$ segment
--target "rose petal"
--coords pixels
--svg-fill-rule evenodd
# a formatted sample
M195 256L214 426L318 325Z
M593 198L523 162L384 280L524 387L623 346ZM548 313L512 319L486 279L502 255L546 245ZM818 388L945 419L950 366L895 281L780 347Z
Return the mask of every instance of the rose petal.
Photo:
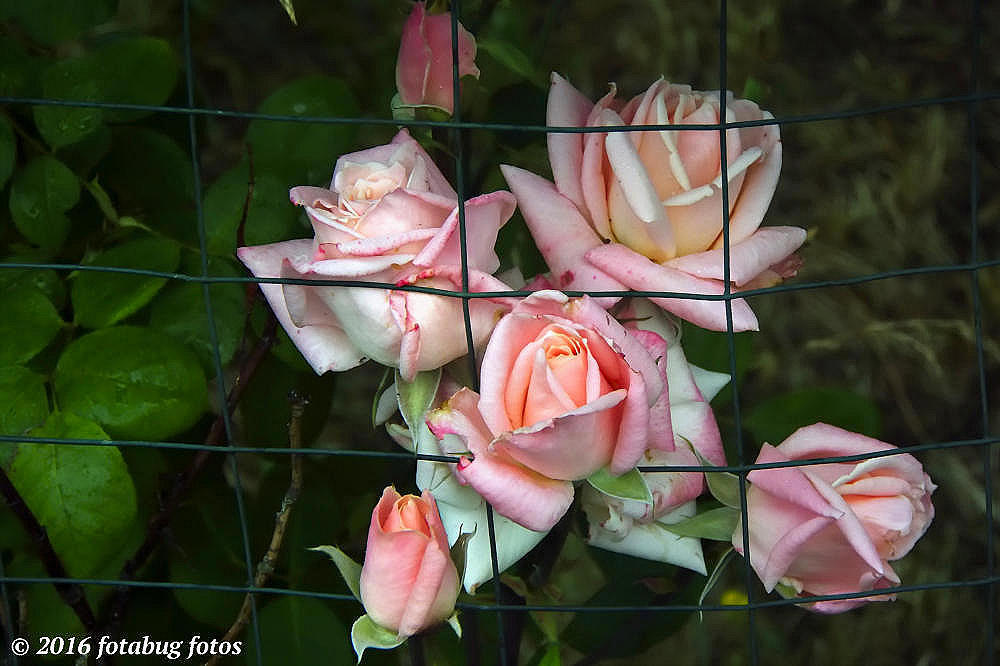
M558 191L569 199L579 208L583 208L585 204L581 183L584 135L579 133L547 133L547 141L549 158L555 183ZM565 79L553 71L548 98L546 122L551 127L585 127L588 115L593 106L591 102Z
M794 252L806 240L806 230L796 227L779 226L760 228L744 240L730 246L730 281L738 286L747 283L771 266L777 264ZM724 276L724 256L721 248L670 259L666 265L700 278L722 280Z

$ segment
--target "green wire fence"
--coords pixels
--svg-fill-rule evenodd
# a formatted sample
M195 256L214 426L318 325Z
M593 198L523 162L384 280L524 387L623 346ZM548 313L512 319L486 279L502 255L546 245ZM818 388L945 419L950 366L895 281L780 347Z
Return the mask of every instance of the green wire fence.
M735 335L733 331L731 299L750 296L775 297L785 293L853 286L876 282L948 274L966 274L971 295L980 420L977 432L969 432L967 439L920 444L902 449L908 453L969 449L981 452L985 523L967 527L983 530L985 546L983 574L966 580L943 580L878 590L878 594L926 591L944 595L957 588L970 588L981 593L984 643L977 656L986 664L995 664L998 582L994 520L993 460L1000 440L991 429L981 274L1000 265L996 249L980 246L981 166L977 157L981 138L981 108L1000 99L1000 91L982 90L979 78L983 56L981 1L973 1L969 17L968 66L971 72L969 91L962 95L909 100L865 108L782 117L765 121L692 126L683 125L580 128L465 121L461 116L457 51L454 55L455 115L450 121L399 121L387 118L291 116L197 107L191 32L191 1L183 0L183 69L186 81L185 106L126 104L30 97L0 97L0 104L15 106L49 106L140 111L186 118L201 256L200 271L194 274L76 264L15 262L0 264L0 270L40 270L102 272L161 278L200 285L213 348L217 396L221 418L220 445L132 440L100 440L0 435L0 442L80 445L162 450L195 455L226 453L241 536L241 554L246 576L244 585L194 584L152 580L9 576L0 569L0 589L7 618L11 617L10 585L104 586L126 594L133 589L186 589L236 595L250 594L251 608L247 639L257 645L270 638L261 631L256 600L283 595L353 603L351 595L254 585L255 557L251 548L241 471L235 454L250 453L262 456L342 457L457 462L457 458L385 451L238 446L227 406L229 388L214 321L211 285L264 283L324 285L362 289L399 289L462 299L468 348L473 348L469 300L497 296L495 292L469 292L464 206L459 208L462 267L462 291L450 291L418 286L398 286L381 283L213 276L210 270L203 205L198 121L207 117L304 123L425 127L455 133L455 185L461 202L466 200L466 134L474 131L534 133L541 141L546 132L636 131L655 130L710 131L718 133L722 158L723 210L728 211L726 129L768 124L785 126L883 115L940 106L964 108L968 131L968 201L970 242L964 262L893 270L815 282L792 281L773 287L733 293L729 285L729 214L724 222L725 292L718 296L652 292L603 292L599 295L697 298L725 301L728 325L727 339L737 462L726 467L639 467L644 472L675 471L732 472L740 477L740 503L746 511L746 474L755 469L859 460L893 453L755 465L744 447ZM475 630L465 637L467 656L495 649L499 664L511 663L505 640L505 617L537 610L564 613L725 613L745 617L745 659L753 665L760 662L759 615L763 610L794 605L796 600L758 598L756 577L747 560L743 561L746 604L554 605L505 603L499 577L492 509L488 514L496 603L458 603L467 616L495 616L498 647L479 643ZM727 0L719 0L719 87L727 91ZM456 36L463 3L452 1L452 33ZM821 596L815 600L861 598L874 592ZM475 355L469 354L470 374L476 378ZM98 633L108 627L97 623L87 629ZM523 290L503 294L525 296ZM263 662L258 648L255 663ZM423 658L413 653L414 664ZM744 524L744 543L749 543Z

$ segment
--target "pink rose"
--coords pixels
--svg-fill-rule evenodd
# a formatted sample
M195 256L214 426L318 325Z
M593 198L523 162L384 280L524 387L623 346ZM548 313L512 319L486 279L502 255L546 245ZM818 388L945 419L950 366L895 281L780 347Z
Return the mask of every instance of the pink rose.
M799 596L828 595L877 590L898 585L900 580L888 563L904 556L924 533L935 515L930 496L936 488L917 459L907 453L851 462L762 469L749 472L747 498L751 564L769 592L781 583ZM799 429L777 447L763 445L757 464L866 454L897 449L892 445L821 423ZM811 610L827 613L840 613L873 600L892 600L895 595L879 595L863 598L823 601L808 605ZM737 552L744 552L742 526L737 527L732 540Z
M556 291L536 292L516 305L512 312L500 320L486 348L481 370L481 396L466 388L456 393L440 408L429 413L427 423L446 453L464 453L454 472L461 483L470 485L502 515L536 532L550 529L570 506L574 494L572 481L582 479L607 466L615 476L632 469L647 448L670 450L674 448L666 383L653 355L615 319L588 297L570 299Z
M556 185L511 165L502 167L527 223L560 288L586 291L628 289L718 295L724 292L723 225L719 131L665 130L640 132L554 133L548 135L549 156ZM805 240L805 230L794 227L760 227L778 180L781 160L781 144L777 124L727 130L727 169L730 212L730 281L735 288L746 289L772 285L796 273L801 261L793 253ZM562 77L553 73L547 113L548 125L590 127L669 124L719 124L721 103L716 92L703 92L658 80L645 93L624 104L615 99L615 88L594 105ZM655 304L704 328L727 330L724 301L657 298ZM754 121L773 117L751 101L729 98L726 102L727 121ZM733 326L736 331L758 329L756 317L742 298L733 302Z
M396 67L396 83L401 103L408 105L425 105L439 107L451 115L454 110L453 83L452 18L450 13L427 15L424 2L417 2L404 25ZM470 75L478 78L480 73L475 64L476 48L475 38L459 23L458 28L458 73L460 77Z
M689 364L681 346L680 327L645 299L629 299L617 313L633 336L639 338L654 357L668 387L671 421L675 442L675 450L647 449L638 464L642 466L697 466L702 464L691 448L715 465L725 465L722 439L709 401L730 381L728 375L705 370ZM679 537L661 526L689 518L694 512L694 500L703 493L705 485L704 474L699 472L658 471L642 473L653 500L652 504L611 497L587 487L583 502L590 525L588 542L598 547L639 557L667 562L706 573L699 539Z
M305 207L316 235L313 240L296 240L239 249L238 256L256 277L379 282L400 285L417 285L453 291L462 289L457 195L420 145L404 129L388 144L339 157L330 188L293 187L290 200ZM346 370L369 358L397 368L409 380L419 371L437 368L467 352L461 299L446 296L369 288L264 284L259 285L283 327L317 373ZM500 265L494 250L498 230L512 215L516 203L510 192L500 191L472 198L465 203L469 287L472 292L509 290L507 285L490 276ZM484 343L498 317L509 309L509 299L471 299L470 306L474 341Z
M427 490L419 497L412 495L401 496L392 486L386 488L372 515L360 581L361 600L369 617L377 624L396 632L399 637L408 637L447 619L453 612L460 586L457 570L450 557L447 537L433 496Z

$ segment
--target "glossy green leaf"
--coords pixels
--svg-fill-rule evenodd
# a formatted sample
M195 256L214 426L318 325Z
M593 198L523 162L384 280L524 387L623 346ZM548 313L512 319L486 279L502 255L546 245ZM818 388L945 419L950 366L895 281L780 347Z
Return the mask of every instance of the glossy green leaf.
M424 425L424 416L433 403L441 378L441 369L431 371L419 372L411 383L404 381L397 370L395 374L395 384L402 416L405 421L412 431Z
M55 61L42 72L42 93L48 99L92 102L101 101L101 73L90 56ZM99 128L104 116L102 109L90 107L55 105L39 105L33 107L33 117L40 134L50 146L56 149L75 143L87 137Z
M82 271L75 276L70 293L76 324L88 328L102 328L113 325L131 315L147 304L166 283L168 279L143 275L90 271ZM180 248L174 241L152 236L130 241L100 253L90 261L89 265L151 270L163 272L173 272L180 262Z
M62 0L9 0L9 12L32 38L47 45L53 45L77 38L84 31L112 18L117 4L114 0L75 0L69 3Z
M11 175L13 171L17 153L17 142L12 128L5 116L0 115L0 189L2 189Z
M725 506L723 507L709 510L677 523L669 524L659 523L662 527L676 535L727 542L730 542L740 515L739 510Z
M210 374L215 372L214 346L212 341L208 315L201 285L196 283L176 283L168 286L159 294L150 307L150 327L166 333L185 344L196 353L204 369ZM224 365L234 357L243 332L245 300L242 284L212 284L209 289L220 359Z
M165 134L144 128L132 127L115 127L113 131L113 146L102 166L102 182L115 192L119 201L130 207L142 209L146 212L183 206L194 207L194 186L191 174L191 158L174 140Z
M23 363L31 359L51 342L63 325L61 318L47 297L39 289L28 283L23 283L13 288L0 290L0 338L3 342L0 346L0 365L6 365Z
M245 245L260 245L309 235L309 230L299 222L299 209L288 201L288 185L268 173L257 172L255 176L244 228ZM237 233L249 190L249 170L246 163L226 172L207 190L204 200L204 214L208 252L231 257L237 246Z
M360 601L360 579L362 566L353 560L338 548L334 546L325 545L311 548L309 550L320 552L329 556L336 566L354 597Z
M353 149L354 126L345 124L291 122L254 119L248 129L247 138L252 147L257 173L276 172L286 185L313 184L326 184L331 179L335 157ZM356 117L359 113L359 106L349 87L340 79L324 76L309 76L295 81L281 88L265 99L258 109L259 113L304 117Z
M13 220L19 231L31 242L45 248L58 248L65 241L71 225L65 213L77 203L80 193L80 185L75 175L61 162L47 154L35 158L22 169L16 173L10 190L9 205Z
M162 39L144 36L120 39L98 49L91 56L96 71L101 75L100 84L101 100L106 102L149 105L153 106L165 103L176 86L179 71L177 56L168 42ZM146 111L115 109L106 112L108 122L128 122L150 114Z
M48 398L43 377L21 366L1 366L0 371L0 435L19 435L43 423L49 412ZM0 467L7 468L16 450L16 443L0 442Z
M613 476L605 467L587 478L587 482L602 493L619 499L643 502L651 505L653 501L651 493L647 484L639 470L633 469L619 476Z
M63 280L55 270L35 268L13 269L0 270L0 290L16 290L22 288L26 285L34 287L42 292L58 310L65 304L66 296L66 288ZM11 263L37 263L44 260L32 254L11 256L2 261Z
M136 500L134 486L127 467L118 449L113 446L105 446L31 443L20 445L10 468L9 476L34 514L45 528L53 546L71 575L79 576L91 573L108 557L120 548L131 524L136 518ZM107 440L108 436L97 424L70 413L52 413L44 425L31 431L30 436L43 437Z
M367 614L360 617L352 626L351 635L352 642L359 664L362 659L365 650L369 648L384 649L392 649L402 644L406 641L405 637L400 638L396 633L377 624Z
M144 328L123 326L98 330L76 340L65 349L56 367L54 385L57 402L60 408L94 420L117 438L152 440L160 440L182 431L193 425L207 407L205 378L197 359L191 351L164 333Z
M285 664L289 666L305 666L315 664L346 665L351 663L350 646L347 640L347 628L327 604L317 599L285 596L274 600L262 607L258 614L261 636L264 637L260 655L262 664ZM248 645L247 664L257 664L253 645Z
M742 422L744 426L759 443L779 444L800 427L818 422L822 422L873 437L878 437L881 429L881 419L877 405L869 398L849 390L832 388L809 388L772 396L759 403L747 413Z

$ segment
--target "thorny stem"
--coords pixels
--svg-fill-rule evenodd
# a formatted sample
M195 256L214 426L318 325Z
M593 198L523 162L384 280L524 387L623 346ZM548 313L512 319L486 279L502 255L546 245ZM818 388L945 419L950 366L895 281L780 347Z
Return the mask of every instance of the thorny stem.
M275 525L267 552L258 566L254 580L254 587L263 587L273 572L279 556L291 514L291 509L301 493L302 481L302 463L301 456L292 454L291 459L291 480L275 519ZM289 396L291 407L291 416L288 428L289 446L293 450L301 448L301 422L304 409L308 402L307 398L293 391ZM250 619L252 604L252 593L248 592L235 620L220 642L231 642L241 633ZM216 655L206 662L205 666L215 666L221 655Z

